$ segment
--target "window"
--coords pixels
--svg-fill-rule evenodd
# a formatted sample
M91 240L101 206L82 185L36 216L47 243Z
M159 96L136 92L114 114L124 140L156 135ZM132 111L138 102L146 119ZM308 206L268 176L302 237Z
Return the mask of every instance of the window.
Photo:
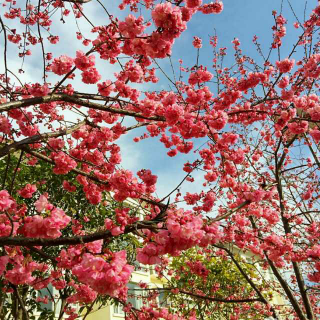
M128 299L127 301L131 303L134 308L139 309L143 306L143 296L145 295L145 291L141 290L141 288L136 284L129 283L128 286Z
M136 260L133 264L135 268L135 272L145 273L149 273L149 267L147 266L142 265Z
M141 309L146 304L142 303L144 302L144 298L143 297L147 295L147 293L141 289L138 285L133 283L129 283L128 286L128 296L127 303L131 303L133 307L137 309ZM116 314L120 315L124 315L125 313L121 304L119 304L113 306L113 313Z
M169 300L168 302L167 292L166 292L163 290L159 290L159 294L158 298L159 304L161 307L169 307L170 305Z
M51 284L49 284L47 288L42 289L38 291L38 296L42 298L43 298L46 296L48 296L48 302L47 304L43 303L40 303L41 309L48 311L53 311L54 309L54 305L52 300L53 292L53 288Z
M114 314L123 315L125 314L123 308L124 307L120 304L116 305L113 305L113 312Z

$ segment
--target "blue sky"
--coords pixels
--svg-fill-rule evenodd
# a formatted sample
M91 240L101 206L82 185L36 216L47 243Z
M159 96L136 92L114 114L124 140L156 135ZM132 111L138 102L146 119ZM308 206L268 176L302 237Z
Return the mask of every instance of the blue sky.
M204 15L198 12L188 25L187 31L177 40L173 49L172 58L176 73L178 70L178 59L183 59L183 66L192 66L196 63L197 50L191 44L194 35L203 39L203 47L200 51L199 63L210 68L212 64L212 48L209 44L209 36L216 34L218 38L218 47L228 47L224 62L224 66L231 66L234 62L234 52L231 41L236 37L240 40L243 53L252 57L259 63L263 59L258 55L252 40L256 34L264 54L268 53L272 40L272 28L274 21L271 10L281 11L281 1L277 0L224 0L224 11L218 15ZM147 139L135 144L129 143L133 135L125 137L125 143L128 147L123 149L126 166L135 171L138 167L151 169L158 177L158 191L160 198L167 193L178 184L185 174L182 170L183 164L188 160L192 161L197 157L192 151L187 155L178 154L175 158L169 158L166 154L167 150L154 139ZM288 21L287 28L287 34L283 39L283 45L281 49L281 60L287 57L300 32L293 27L293 23L297 21L293 14L287 1L283 1L282 13ZM304 19L305 1L295 0L290 4L301 23ZM203 190L201 175L199 172L196 176L201 182L189 184L187 181L183 190L193 192ZM307 19L311 11L316 6L317 1L307 1L306 12ZM168 74L172 75L171 68L168 60L158 62ZM161 77L160 85L162 89L169 89L168 81ZM195 149L206 141L198 139L195 143ZM130 155L134 156L134 160L130 162ZM271 61L277 60L276 55ZM212 87L213 93L216 88Z

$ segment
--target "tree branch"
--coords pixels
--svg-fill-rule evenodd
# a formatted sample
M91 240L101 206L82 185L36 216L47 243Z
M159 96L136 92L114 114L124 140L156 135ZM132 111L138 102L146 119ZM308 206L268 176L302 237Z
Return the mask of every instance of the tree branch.
M86 121L82 121L76 125L68 128L66 128L60 131L55 132L38 134L24 139L13 143L9 145L5 145L1 150L0 148L0 158L1 158L7 155L12 149L15 150L19 149L22 146L35 143L41 141L46 140L50 138L54 138L66 135L71 133L77 130L86 123Z
M29 250L36 253L47 260L49 260L54 264L58 263L57 262L54 257L51 256L39 249L35 247L31 246L27 248L31 249Z
M14 246L24 246L28 247L37 246L50 246L71 245L82 244L92 242L98 240L114 237L108 229L103 231L97 232L92 234L79 236L69 237L63 237L51 239L45 238L30 238L17 236L13 237L0 237L0 246L7 246L5 245ZM155 224L159 223L159 221L150 220L148 221L139 221L129 226L126 226L123 234L127 234L136 230L145 229L149 229L153 228Z
M21 149L37 158L47 162L51 164L55 165L55 162L50 158L38 152L32 150L27 146L23 145L19 147ZM81 170L75 168L70 171L79 174L88 178L96 182L101 184L108 185L109 183L105 181L103 181L92 175Z
M105 106L103 105L79 98L75 95L70 95L59 93L49 95L40 97L31 98L5 103L0 105L0 112L7 111L19 108L26 107L33 105L52 102L58 101L62 101L75 104L89 108L98 110L105 111L116 114L120 114L129 116L148 120L165 121L165 117L161 116L152 116L148 117L133 111L132 111ZM120 99L114 99L108 96L107 101L117 101ZM128 101L124 101L122 102L129 103Z
M2 27L4 34L4 60L5 72L6 90L8 90L9 89L8 76L7 57L7 36L5 26L1 17L0 15L0 23Z
M251 298L243 299L228 299L216 298L207 296L203 296L199 294L197 294L182 290L178 288L145 288L143 289L133 289L131 290L138 291L142 291L146 290L151 291L151 290L156 291L169 291L173 290L178 289L180 293L195 297L196 298L198 298L215 302L228 303L242 303L259 302L263 302L260 298L250 299Z
M235 208L234 208L225 214L222 215L217 217L217 218L211 219L209 220L214 222L222 220L228 217L234 213L235 212L239 210L247 205L251 203L251 201L249 200L247 200L245 201Z
M265 298L255 284L245 272L241 266L238 262L234 257L233 253L228 249L222 246L215 246L226 251L229 255L233 262L236 266L239 271L246 280L254 290L257 294L263 303L264 303L271 306L271 311L273 312L273 316L275 319L279 319L273 307Z
M291 233L291 228L288 220L285 216L284 198L282 186L281 181L281 169L283 164L286 157L286 153L284 151L279 161L278 160L277 151L275 154L275 166L276 164L275 176L277 183L277 189L279 197L280 209L281 218L284 230L286 235ZM299 289L306 312L307 316L307 319L314 320L315 318L311 303L309 297L308 292L307 294L305 283L300 270L298 262L292 261L293 268ZM287 148L294 142L297 137L297 134L284 146ZM305 319L303 314L301 308L299 308L301 312L301 319ZM269 262L269 258L266 256Z
M284 291L292 306L300 320L306 320L308 319L304 316L303 311L300 306L298 302L292 292L289 286L285 280L283 278L274 264L269 258L266 251L265 250L263 251L269 265L270 266L273 273L276 277ZM250 219L253 229L258 230L256 225L253 219Z

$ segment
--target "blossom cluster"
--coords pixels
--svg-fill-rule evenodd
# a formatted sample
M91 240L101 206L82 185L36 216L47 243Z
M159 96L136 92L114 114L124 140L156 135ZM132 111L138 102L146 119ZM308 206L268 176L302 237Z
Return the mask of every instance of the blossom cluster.
M220 237L219 230L216 225L205 225L203 220L200 215L196 215L190 211L185 211L182 209L177 210L168 210L168 217L166 221L167 230L162 230L154 235L154 240L149 242L141 249L137 249L137 260L144 264L157 264L161 262L161 258L160 256L168 253L174 256L179 254L181 250L185 250L196 245L205 246L215 243Z
M79 281L91 287L95 291L101 294L107 294L113 297L117 297L126 294L127 289L126 285L129 281L132 272L134 268L133 266L127 264L126 257L126 251L121 251L113 253L109 258L107 255L97 256L87 253L83 254L82 258L80 263L72 267L72 273L77 277Z
M61 236L61 230L63 229L70 223L71 219L62 209L57 208L53 208L48 214L48 216L46 212L45 217L41 215L28 216L24 218L22 225L17 232L27 237L40 238L57 238ZM38 210L46 209L51 207L49 203L42 204L38 203Z

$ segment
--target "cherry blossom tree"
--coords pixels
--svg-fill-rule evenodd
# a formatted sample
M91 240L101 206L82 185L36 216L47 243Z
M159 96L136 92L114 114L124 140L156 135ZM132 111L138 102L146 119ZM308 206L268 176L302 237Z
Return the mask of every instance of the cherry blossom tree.
M171 77L159 65L160 60L171 60L172 48L195 14L224 14L222 1L188 0L184 1L126 0L117 3L122 13L110 3L98 0L29 0L25 1L5 0L0 13L2 61L0 79L0 132L1 146L0 233L1 317L12 319L33 319L35 310L48 300L60 300L58 318L78 319L87 316L95 305L115 301L123 306L127 319L210 319L215 304L234 304L228 319L243 319L249 310L258 310L257 318L316 320L320 315L319 298L320 264L319 174L320 106L318 94L320 71L318 31L320 24L320 6L316 6L309 16L297 13L293 22L274 10L273 40L269 52L263 52L257 38L253 38L253 46L260 56L261 64L242 51L240 40L233 40L235 64L226 68L222 65L227 49L218 47L218 37L214 34L209 40L213 54L204 66L198 58L195 65L189 66L180 61L179 74ZM201 273L201 260L220 256L241 275L242 290L235 286L234 290L218 292L203 286L183 290L172 280L165 288L173 294L201 298L207 307L204 313L198 313L196 305L186 311L160 305L160 291L141 283L141 290L148 292L147 303L140 310L127 303L129 279L134 269L134 259L145 265L153 265L160 277L172 274L178 282L184 269L173 269L170 256L178 257L190 248L197 248L200 257L189 263L189 273L200 274L205 283L210 283L213 271ZM121 164L121 137L137 132L132 144L148 139L163 144L169 158L189 153L190 159L181 169L186 174L165 197L159 198L156 193L158 175L147 168L134 173ZM255 255L260 266L274 273L274 282L256 279L248 268L243 268L231 248ZM300 33L288 54L283 55L282 50L288 29L296 28ZM24 69L36 54L43 71L27 79ZM78 46L60 45L74 21L79 30L73 35ZM105 23L98 26L88 16L93 7L105 14ZM58 297L39 297L38 292L50 285L59 291ZM190 47L200 52L204 39L195 37ZM160 76L170 84L171 90L159 90ZM282 297L283 306L272 301L272 291ZM104 74L105 66L119 68L112 74ZM203 187L200 192L194 192L194 185ZM84 24L91 32L80 31ZM181 191L186 184L189 191Z

